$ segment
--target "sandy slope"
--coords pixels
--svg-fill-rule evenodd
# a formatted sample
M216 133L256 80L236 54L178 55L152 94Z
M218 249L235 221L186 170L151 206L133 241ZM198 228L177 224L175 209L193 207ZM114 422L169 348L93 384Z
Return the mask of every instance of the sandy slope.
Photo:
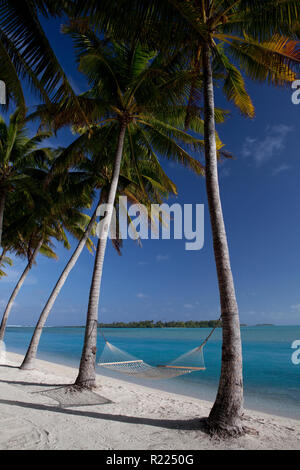
M98 377L99 387L97 392L114 403L64 409L59 407L52 399L35 392L61 384L72 383L76 376L76 369L39 360L35 371L21 371L17 368L23 357L8 352L6 364L0 366L0 449L104 449L108 450L137 449L161 450L234 449L300 449L300 421L293 420L250 411L245 412L245 425L252 431L244 437L224 442L209 438L199 427L199 419L208 415L211 403L156 390L105 377Z

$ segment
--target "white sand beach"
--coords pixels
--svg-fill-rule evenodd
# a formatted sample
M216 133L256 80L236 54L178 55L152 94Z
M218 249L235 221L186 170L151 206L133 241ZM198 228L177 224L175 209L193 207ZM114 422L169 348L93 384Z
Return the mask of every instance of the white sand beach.
M208 415L211 403L101 376L98 376L98 388L96 392L112 402L107 404L62 408L52 399L36 392L65 384L71 384L76 377L76 369L41 360L37 361L37 368L33 371L22 371L18 369L23 356L7 352L6 363L0 366L0 450L17 449L51 449L146 450L152 450L251 449L300 449L300 421L270 415L247 410L244 417L244 424L250 431L241 438L224 441L210 438L201 427L201 419Z

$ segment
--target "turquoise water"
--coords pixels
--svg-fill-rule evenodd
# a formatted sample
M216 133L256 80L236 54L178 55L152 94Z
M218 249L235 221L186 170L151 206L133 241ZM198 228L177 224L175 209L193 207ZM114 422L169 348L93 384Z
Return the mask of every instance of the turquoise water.
M242 328L244 367L245 399L246 407L276 414L300 419L300 366L292 363L291 356L294 351L291 347L292 342L300 339L300 326L277 326L273 327L246 327ZM117 346L153 365L169 362L184 353L199 345L208 334L210 329L191 329L171 328L169 329L105 329L105 334L108 340ZM174 379L159 382L142 379L129 380L140 384L199 398L210 400L214 399L217 390L218 378L220 371L221 349L221 330L217 329L204 350L206 370L190 374ZM39 351L39 358L58 362L70 365L78 366L84 337L84 328L45 328L41 341ZM7 331L6 346L8 350L17 352L24 353L29 343L33 329L20 327L9 327ZM103 343L99 334L99 354ZM105 375L120 376L105 371ZM104 373L102 369L98 368L98 372ZM123 374L121 378L128 380Z

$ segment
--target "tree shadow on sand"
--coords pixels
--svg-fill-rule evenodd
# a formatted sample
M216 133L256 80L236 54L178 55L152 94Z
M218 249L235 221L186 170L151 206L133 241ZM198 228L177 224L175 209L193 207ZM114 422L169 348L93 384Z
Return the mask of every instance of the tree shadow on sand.
M24 381L6 380L4 380L0 379L0 383L6 383L12 385L16 385L28 386L42 387L62 387L68 385L66 384L61 384L45 383L41 383Z
M201 418L186 420L171 420L167 419L139 417L122 415L116 415L108 413L103 413L92 411L85 411L62 408L55 406L53 406L17 401L0 399L0 403L12 406L22 407L28 409L28 408L41 411L45 411L57 413L61 413L66 415L88 417L94 419L103 420L136 425L146 425L168 429L190 431L195 430L207 433L206 418Z

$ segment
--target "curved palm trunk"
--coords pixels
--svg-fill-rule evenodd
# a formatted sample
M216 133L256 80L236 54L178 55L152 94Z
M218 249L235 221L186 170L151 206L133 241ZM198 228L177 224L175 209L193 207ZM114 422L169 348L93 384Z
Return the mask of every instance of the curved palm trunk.
M27 276L30 271L40 249L43 243L43 240L41 240L35 249L32 255L30 260L27 265L20 278L11 295L5 310L3 316L0 329L0 340L3 340L5 333L8 318L11 311L11 309L15 300Z
M242 364L242 353L239 316L231 267L227 240L220 197L218 179L217 154L215 136L214 105L214 94L210 52L209 45L204 45L203 51L204 96L205 116L205 128L204 132L205 144L206 178L206 185L213 240L213 245L218 278L221 308L223 342L222 343L222 366L217 396L208 420L208 424L212 432L228 434L234 434L242 432L241 417L243 410L243 387Z
M75 250L63 271L50 295L40 316L36 326L24 359L20 367L21 369L26 370L33 369L36 357L38 347L43 328L48 317L59 294L71 271L75 265L89 237L96 219L98 209L103 202L102 192L100 198L100 199L91 219L84 234L78 244Z
M1 194L0 197L0 247L2 243L3 223L4 216L5 202L5 194Z
M114 165L114 169L107 202L108 204L108 209L103 222L103 230L97 244L97 249L91 286L89 296L89 300L85 332L84 344L77 378L75 384L81 387L92 388L96 386L96 380L95 367L97 347L97 336L98 312L103 265L109 231L118 184L126 129L126 122L122 122L121 125Z

